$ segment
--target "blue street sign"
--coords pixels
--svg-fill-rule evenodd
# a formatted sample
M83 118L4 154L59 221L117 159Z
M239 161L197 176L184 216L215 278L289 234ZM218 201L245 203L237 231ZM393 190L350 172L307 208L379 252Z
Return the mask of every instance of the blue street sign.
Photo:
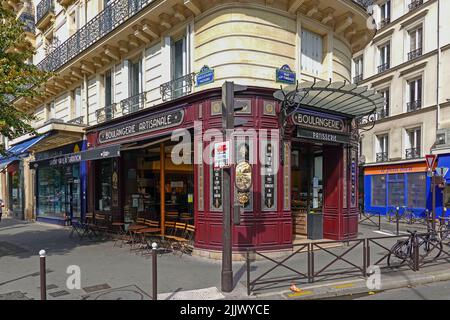
M297 79L296 78L296 73L292 71L288 65L283 65L282 67L278 69L277 67L276 72L276 81L279 82L289 84L295 84Z
M197 87L203 85L204 85L215 82L214 81L214 70L209 68L208 66L204 66L196 76L196 85Z

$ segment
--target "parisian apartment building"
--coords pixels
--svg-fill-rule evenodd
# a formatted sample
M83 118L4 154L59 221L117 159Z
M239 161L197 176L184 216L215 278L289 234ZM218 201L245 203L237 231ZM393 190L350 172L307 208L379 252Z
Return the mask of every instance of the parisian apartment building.
M376 35L365 48L353 55L353 83L359 86L366 85L385 97L385 107L371 116L369 122L361 132L360 149L361 173L364 177L362 202L366 211L384 213L399 207L424 212L431 210L432 179L427 174L426 154L437 154L437 167L445 167L449 166L448 155L450 120L450 95L448 88L450 77L450 25L449 20L450 0L388 0L377 2L373 10L377 29ZM442 206L448 204L447 188L441 187L436 192L438 213L442 212Z
M386 161L406 161L406 154L421 157L434 142L436 127L436 60L438 56L434 20L437 14L437 1L429 1L408 13L408 6L391 7L391 21L378 31L372 27L367 1L333 0L258 0L254 1L208 0L13 0L7 2L27 24L28 35L36 51L32 63L55 74L43 87L43 96L14 100L15 107L36 115L35 132L7 142L8 154L0 159L0 186L8 214L21 219L63 224L93 214L106 214L114 221L129 223L139 218L159 218L162 225L174 215L196 225L196 249L217 250L221 248L223 206L228 201L238 202L242 209L240 223L233 226L234 247L271 246L276 249L291 246L296 237L306 234L306 213L323 213L323 236L334 240L357 236L358 206L358 131L353 120L375 110L381 114L384 98L366 87L382 90L391 83L389 117L379 118L375 129L365 133L362 142L367 164L376 163L376 154L384 152L374 148L376 135L391 131L388 139L395 139L415 128L415 140L403 150L393 148ZM222 86L226 80L246 86L246 90L235 93L235 100L242 108L236 112L246 128L283 130L282 140L276 145L267 138L244 139L232 155L237 163L249 162L255 153L259 159L251 167L252 183L240 186L230 198L223 194L223 173L208 162L174 164L170 156L176 145L169 134L178 129L194 133L194 122L202 122L203 131L222 128ZM279 117L287 91L303 102L283 123ZM182 153L189 158L199 156L210 143L201 139ZM423 31L413 50L409 50L409 31L421 22ZM378 45L389 43L383 61L379 61ZM279 156L280 168L276 172L270 169L275 156ZM356 73L351 71L358 56L362 58ZM446 106L443 92L440 110L443 118ZM408 87L416 90L410 104ZM358 83L365 86L358 88L351 82L360 75ZM404 92L408 97L393 95L395 91ZM441 71L442 83L450 76ZM378 72L378 65L385 65L383 73ZM449 36L442 32L441 43ZM448 9L442 4L441 13Z

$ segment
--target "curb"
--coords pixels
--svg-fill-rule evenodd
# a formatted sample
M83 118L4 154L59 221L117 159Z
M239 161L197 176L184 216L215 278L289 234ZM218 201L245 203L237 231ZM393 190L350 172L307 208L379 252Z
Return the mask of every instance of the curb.
M449 271L433 272L418 275L414 274L408 275L401 279L392 279L385 281L382 280L382 286L380 290L371 290L367 288L365 279L361 279L350 281L344 281L315 286L301 287L301 292L297 293L293 293L289 291L284 291L280 292L263 294L247 297L247 299L251 298L262 299L260 298L270 299L303 300L308 300L329 299L364 294L370 295L372 292L376 293L396 289L421 285L437 282L450 280L450 269Z

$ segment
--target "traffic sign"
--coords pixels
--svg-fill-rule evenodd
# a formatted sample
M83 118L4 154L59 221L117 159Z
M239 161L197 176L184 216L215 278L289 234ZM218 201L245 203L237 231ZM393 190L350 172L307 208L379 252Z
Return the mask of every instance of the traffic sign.
M214 148L214 168L229 168L230 166L230 141L226 141L224 142L215 143Z
M426 155L426 161L428 170L433 170L433 169L435 165L436 159L436 155L430 154L431 155Z
M438 167L437 169L436 167L436 172L439 176L444 177L445 177L449 170L449 168L447 167Z

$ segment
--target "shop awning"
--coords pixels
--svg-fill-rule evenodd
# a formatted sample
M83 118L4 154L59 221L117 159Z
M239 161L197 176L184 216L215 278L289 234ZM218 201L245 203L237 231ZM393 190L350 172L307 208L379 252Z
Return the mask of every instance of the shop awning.
M6 169L9 165L15 161L19 161L20 159L16 157L11 157L1 160L0 161L0 172Z
M21 157L23 157L28 152L31 147L43 139L47 137L47 133L43 135L39 136L25 141L17 144L7 150L6 151L6 156L0 157L0 171L2 171L8 167L9 165L15 161L19 161Z
M112 146L92 149L74 153L66 154L57 157L53 157L33 162L30 163L30 168L34 169L42 165L53 166L71 164L79 163L85 161L104 159L118 157L120 156L120 145L114 145Z
M367 86L363 86L359 87L354 84L343 82L322 81L308 82L309 81L298 83L298 86L289 86L274 93L275 98L287 104L291 107L307 107L321 111L339 114L351 118L364 116L379 111L384 107L385 101L384 97L373 90L369 90Z

